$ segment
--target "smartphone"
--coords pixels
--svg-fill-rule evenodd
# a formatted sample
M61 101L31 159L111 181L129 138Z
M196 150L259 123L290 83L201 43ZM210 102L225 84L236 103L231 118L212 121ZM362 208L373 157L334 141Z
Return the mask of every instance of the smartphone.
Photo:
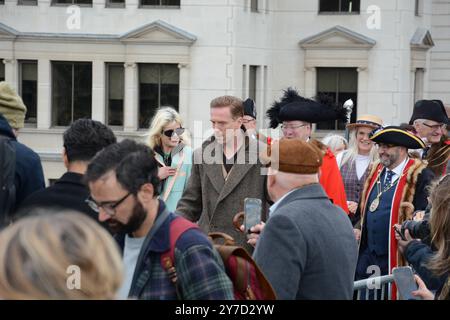
M248 235L250 232L250 228L260 223L261 221L262 206L262 202L260 199L254 198L245 198L244 203L244 221L245 231Z
M403 234L401 232L396 226L393 226L394 229L396 233L400 236L403 241L407 241L407 240Z
M398 290L402 299L405 300L421 300L421 298L413 296L412 292L418 289L418 286L415 280L413 272L411 267L407 266L408 267L398 267L393 269L392 273Z

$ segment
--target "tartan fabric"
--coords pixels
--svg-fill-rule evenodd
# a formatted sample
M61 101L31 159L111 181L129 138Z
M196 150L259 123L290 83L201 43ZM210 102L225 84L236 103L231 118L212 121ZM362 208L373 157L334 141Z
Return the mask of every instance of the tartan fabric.
M350 164L349 161L342 165L340 169L343 180L345 190L348 201L353 201L359 203L361 193L364 186L365 181L368 175L370 164L368 167L362 177L358 180L356 169L356 164L353 160Z
M225 272L222 260L206 236L199 230L192 229L187 231L181 236L177 242L175 250L175 265L177 272L177 280L183 300L229 300L234 299L233 292L233 285ZM130 297L142 300L176 300L177 296L175 286L170 280L168 273L163 268L161 264L161 255L164 251L150 248L142 266L136 266L136 270L141 270L134 285ZM160 239L160 248L167 248L167 244L170 222L176 216L171 214L167 222L162 225L160 230L154 236L165 234Z

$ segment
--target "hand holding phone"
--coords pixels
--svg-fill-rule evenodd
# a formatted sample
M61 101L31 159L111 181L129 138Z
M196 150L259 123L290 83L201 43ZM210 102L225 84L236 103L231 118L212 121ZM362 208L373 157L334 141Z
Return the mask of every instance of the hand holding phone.
M247 234L251 233L250 231L251 227L255 226L261 222L262 202L260 199L254 198L246 198L244 201L244 219L245 233Z
M392 272L395 282L401 297L404 300L421 300L421 298L417 296L412 296L412 292L417 290L418 286L415 280L415 278L411 267L407 266L408 267L402 267L394 268Z
M396 226L393 226L393 227L395 231L400 237L403 241L407 241L407 240L403 234L401 232Z

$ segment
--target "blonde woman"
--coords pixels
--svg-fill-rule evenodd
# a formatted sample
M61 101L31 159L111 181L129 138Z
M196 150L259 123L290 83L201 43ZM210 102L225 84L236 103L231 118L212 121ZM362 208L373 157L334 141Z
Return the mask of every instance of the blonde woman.
M121 285L123 269L121 257L114 239L100 226L90 218L78 212L63 212L58 213L30 216L19 220L0 232L0 299L28 300L33 299L56 299L60 300L77 299L115 299L117 292Z
M350 131L349 148L338 155L336 159L342 175L350 213L355 215L360 198L361 191L364 187L364 183L370 170L372 164L377 158L377 151L373 143L369 138L371 131L382 126L383 123L381 118L371 115L363 115L357 118L355 123L348 124L347 127Z
M159 164L158 176L162 182L161 198L164 200L169 211L174 212L178 202L182 195L186 186L191 173L192 165L192 149L188 146L190 141L188 134L183 126L182 120L177 111L170 107L165 107L158 110L153 118L148 134L147 144L155 151L155 157Z

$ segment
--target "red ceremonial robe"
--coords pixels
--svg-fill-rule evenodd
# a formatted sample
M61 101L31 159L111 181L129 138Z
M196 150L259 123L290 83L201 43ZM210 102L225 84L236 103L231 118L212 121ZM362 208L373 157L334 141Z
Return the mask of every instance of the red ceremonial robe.
M319 181L322 186L330 199L332 200L334 204L340 207L348 214L349 212L345 190L343 180L334 155L329 148L327 148L323 157L322 164L320 171L320 177Z
M401 205L405 202L412 203L413 194L410 189L415 187L418 175L426 165L419 160L409 159L403 170L402 175L396 186L393 199L392 200L390 221L389 228L389 260L388 269L390 274L392 274L392 269L398 266L404 266L405 262L397 250L397 241L395 237L395 232L393 228L394 224L400 224L404 221L413 218L406 212L409 212ZM368 199L373 188L384 167L378 163L369 175L366 181L366 185L362 193L361 212L361 231L364 232L364 217L370 204L368 203ZM397 291L394 283L390 288L389 296L392 300L396 300ZM363 234L361 234L361 239L363 238Z

